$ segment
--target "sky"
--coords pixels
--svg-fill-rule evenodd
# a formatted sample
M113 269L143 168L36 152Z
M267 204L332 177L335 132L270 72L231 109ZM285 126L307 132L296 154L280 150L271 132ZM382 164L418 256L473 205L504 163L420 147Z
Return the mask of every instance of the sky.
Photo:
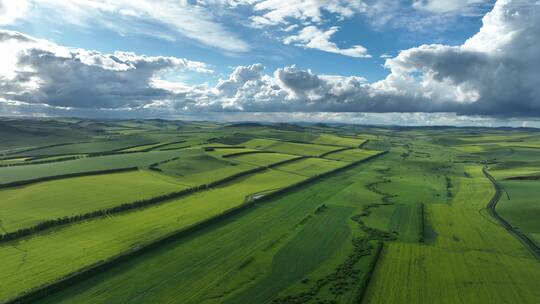
M73 116L107 118L132 118L206 119L213 120L318 121L375 124L433 125L540 126L540 1L536 0L297 0L43 0L0 0L0 116Z

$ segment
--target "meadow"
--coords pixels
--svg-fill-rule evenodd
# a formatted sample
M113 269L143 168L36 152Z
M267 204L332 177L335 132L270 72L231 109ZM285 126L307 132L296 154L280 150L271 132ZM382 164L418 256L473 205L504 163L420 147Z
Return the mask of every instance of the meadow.
M339 124L226 123L153 120L131 120L103 121L69 118L45 119L0 119L0 213L0 303L271 303L275 304L386 303L538 303L540 274L540 203L540 131L529 129L371 127Z

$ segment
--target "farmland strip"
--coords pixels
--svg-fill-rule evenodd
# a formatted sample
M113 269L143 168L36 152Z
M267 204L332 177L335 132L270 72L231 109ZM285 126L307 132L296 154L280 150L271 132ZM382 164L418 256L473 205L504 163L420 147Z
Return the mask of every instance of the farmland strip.
M339 149L326 152L318 156L321 158L323 158L328 155L335 153L344 151L349 150L356 149L353 147L346 147Z
M52 220L45 221L31 227L25 228L12 232L0 234L0 243L17 240L51 228L83 221L94 218L127 211L133 209L145 207L173 199L175 199L200 191L220 186L240 178L291 162L306 158L302 156L295 158L286 160L263 167L259 167L237 173L215 181L205 184L162 195L148 199L141 200L129 203L125 203L120 205L105 209L97 210L90 212L69 217L65 217ZM105 173L115 173L134 170L138 170L137 166L132 168L108 170ZM105 171L100 171L100 174L104 174ZM77 176L83 176L79 172ZM92 174L82 174L85 175L94 175ZM150 168L156 168L151 166ZM164 162L173 160L173 159Z
M186 142L186 140L179 140L181 141L169 142L165 143L155 146L149 148L144 150L139 151L141 152L145 152L157 149L170 145Z
M74 160L79 158L82 156L65 156L67 157L63 157L49 160L41 160L34 161L32 160L28 162L15 163L11 164L1 164L0 167L22 166L41 164L57 162L65 161L70 160Z
M249 154L260 153L277 153L273 151L267 151L257 150L255 151L245 151L233 153L227 154L222 155L223 158L227 158L232 157Z
M6 188L17 187L31 184L41 182L54 180L68 178L84 176L98 175L105 174L116 173L130 171L138 170L138 167L127 167L125 168L113 169L93 171L72 173L50 176L43 177L32 179L18 181L0 184L0 189Z
M13 298L5 300L3 304L26 303L31 303L35 301L60 290L68 286L119 264L143 253L147 252L173 240L184 237L201 230L209 225L218 223L246 210L254 206L258 203L264 202L279 195L285 194L302 186L312 183L328 176L369 161L386 154L389 151L384 151L379 153L357 161L331 171L315 176L309 178L254 200L250 200L245 203L230 209L218 215L180 230L172 232L157 239L152 242L145 244L139 247L135 247L127 251L91 265L67 275L54 282L48 283L25 292ZM267 168L262 167L263 170Z
M42 149L57 147L76 144L90 143L92 141L81 141L79 142L74 142L55 144L49 145L36 147L23 150L18 150L20 151L6 153L5 155L16 155L24 153Z

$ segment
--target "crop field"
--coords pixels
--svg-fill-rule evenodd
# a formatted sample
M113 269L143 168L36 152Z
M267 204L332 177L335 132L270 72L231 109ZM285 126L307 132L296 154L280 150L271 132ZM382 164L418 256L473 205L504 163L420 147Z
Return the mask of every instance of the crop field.
M352 150L348 150L340 151L326 155L325 158L341 161L351 162L356 160L365 158L373 155L377 153L377 151L370 150L356 149L350 149Z
M187 188L173 180L168 180L154 176L147 171L132 171L130 172L78 177L47 181L24 186L0 190L0 216L3 230L10 232L19 229L29 227L44 221L61 217L87 213L93 211L160 195ZM136 188L138 191L129 191Z
M305 176L311 176L319 174L323 172L339 168L344 166L348 163L343 162L323 159L317 158L307 158L275 167L275 171L276 170L297 174Z
M339 136L332 134L321 134L321 135L312 141L312 143L317 144L322 144L342 146L349 147L357 147L361 145L361 144L365 142L365 139L354 137L345 137Z
M279 141L264 139L254 139L243 144L249 148L258 149L282 153L291 154L311 156L318 156L324 153L339 149L339 147L313 144Z
M175 160L157 166L160 172L175 177L178 181L186 185L195 186L204 184L230 176L238 173L256 168L256 166L240 163L239 164L220 158L213 157L202 153L181 157Z
M414 303L428 302L437 297L443 296L450 303L503 303L507 302L534 303L540 295L535 287L540 277L538 263L516 239L502 228L491 221L484 212L485 204L494 194L495 190L489 181L483 177L480 166L464 168L468 176L459 177L456 181L457 193L450 204L432 204L427 211L431 224L437 235L434 243L422 244L394 243L387 246L384 250L372 283L368 291L367 303L399 303L404 300ZM406 285L402 288L395 289L396 284Z
M158 162L169 160L182 154L181 152L175 151L156 151L156 152L121 154L108 155L97 157L89 157L73 160L58 162L54 162L42 164L36 164L25 166L0 167L0 184L8 183L52 176L58 176L83 172L93 172L97 171L133 167L146 167Z
M299 304L420 303L540 303L540 259L540 131L529 129L370 127L344 124L226 123L151 120L0 119L0 160L0 303L239 303Z
M228 160L240 163L244 163L259 166L266 166L282 162L293 159L298 158L298 156L294 155L278 153L253 153L249 154L238 154L227 158Z

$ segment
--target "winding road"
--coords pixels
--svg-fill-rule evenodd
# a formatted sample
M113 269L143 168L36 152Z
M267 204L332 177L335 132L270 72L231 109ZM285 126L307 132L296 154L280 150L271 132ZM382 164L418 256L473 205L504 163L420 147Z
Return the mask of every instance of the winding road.
M522 232L514 228L513 226L497 213L496 208L497 204L502 196L503 189L498 183L494 177L487 171L487 167L484 167L482 171L487 178L491 181L496 190L494 195L489 202L487 206L488 213L504 227L508 232L512 234L536 257L539 262L540 260L540 247L532 240L526 235Z

